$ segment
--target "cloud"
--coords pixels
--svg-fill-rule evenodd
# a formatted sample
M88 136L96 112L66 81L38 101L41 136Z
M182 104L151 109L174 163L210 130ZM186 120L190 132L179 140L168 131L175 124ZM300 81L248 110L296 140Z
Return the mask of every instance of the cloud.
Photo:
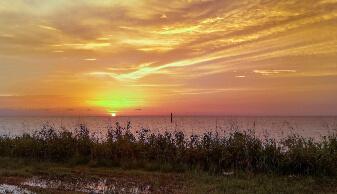
M90 61L96 61L98 59L94 58L86 58L83 60Z
M13 94L0 94L0 97L8 97L15 96Z
M141 66L137 69L131 72L120 74L119 74L112 72L102 72L104 71L92 72L88 73L88 75L97 76L106 76L114 78L118 80L136 80L144 77L149 75L161 73L163 70L171 68L176 68L181 67L192 66L197 65L211 61L215 60L219 57L215 57L211 58L211 57L206 59L202 58L191 59L187 60L178 61L161 65L155 66ZM165 71L164 74L166 73Z
M136 89L149 92L149 96L143 101L150 101L157 96L164 96L178 88L185 89L185 94L212 93L204 90L192 91L197 82L202 87L215 88L214 92L218 95L223 95L220 89L225 85L229 88L271 88L284 83L296 89L309 79L317 79L318 86L312 86L312 94L331 82L336 73L337 47L337 2L333 0L320 0L308 2L297 0L282 1L272 0L267 2L262 0L227 1L215 0L173 0L168 3L157 0L133 0L129 1L113 0L96 1L82 0L81 3L63 0L29 1L20 0L8 2L3 0L0 5L0 94L19 93L24 95L37 94L57 94L72 96L86 92L86 98L92 98L113 88L118 94L124 84ZM166 91L160 90L162 86Z
M295 73L298 71L294 70L253 70L254 73L263 75L267 76L272 75L282 74L289 73Z
M58 31L59 30L55 28L50 26L43 25L39 25L37 26L43 29L50 30Z

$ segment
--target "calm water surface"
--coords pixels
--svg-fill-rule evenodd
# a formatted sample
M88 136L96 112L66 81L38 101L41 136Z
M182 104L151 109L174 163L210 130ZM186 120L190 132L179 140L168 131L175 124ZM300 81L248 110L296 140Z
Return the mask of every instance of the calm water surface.
M100 135L105 134L109 126L115 126L116 121L123 125L130 121L132 126L133 133L141 128L149 128L152 132L177 131L182 131L189 135L192 134L200 134L211 131L217 131L221 133L227 133L236 129L241 130L254 129L257 135L261 137L267 136L278 139L293 134L298 134L307 137L319 138L323 135L327 135L337 131L337 117L227 117L186 116L174 117L172 124L169 117L156 117L0 117L0 135L7 135L14 136L22 134L26 132L29 133L42 128L45 125L50 125L58 129L64 127L70 130L75 130L80 124L84 124L89 128L91 132Z

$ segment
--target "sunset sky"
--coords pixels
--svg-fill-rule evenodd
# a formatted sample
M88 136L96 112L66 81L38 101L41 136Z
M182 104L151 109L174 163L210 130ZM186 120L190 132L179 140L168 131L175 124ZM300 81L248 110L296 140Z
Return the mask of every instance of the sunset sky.
M146 0L0 0L0 115L109 115L113 113L120 115L165 115L171 112L182 115L337 115L337 0Z

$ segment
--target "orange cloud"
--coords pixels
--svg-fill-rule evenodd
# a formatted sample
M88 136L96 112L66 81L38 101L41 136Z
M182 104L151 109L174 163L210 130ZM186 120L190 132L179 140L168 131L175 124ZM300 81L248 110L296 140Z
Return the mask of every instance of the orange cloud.
M49 108L54 110L74 108L96 110L97 113L108 112L114 107L118 107L118 114L127 113L133 114L135 109L142 109L142 114L159 113L173 107L175 112L182 112L190 108L187 112L210 113L252 112L264 109L267 114L277 114L279 108L284 112L292 113L294 105L319 107L321 112L331 113L331 109L336 108L337 88L333 85L336 81L337 41L337 2L332 0L320 0L309 2L296 0L267 2L254 0L234 1L208 0L174 0L169 2L138 0L123 1L119 0L92 1L84 0L77 2L65 0L47 1L4 1L0 3L0 109L19 109L27 104L31 104L31 109ZM259 105L245 109L248 103ZM276 96L265 96L266 90ZM291 99L286 100L287 94L291 94ZM316 94L323 93L328 97Z

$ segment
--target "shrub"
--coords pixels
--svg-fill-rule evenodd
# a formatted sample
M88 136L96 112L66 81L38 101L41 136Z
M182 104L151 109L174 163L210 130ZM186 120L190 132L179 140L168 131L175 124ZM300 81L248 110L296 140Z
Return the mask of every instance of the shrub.
M90 131L85 125L81 125L73 132L64 129L56 130L51 126L47 125L33 134L25 134L15 137L0 136L0 156L25 158L34 160L88 164L98 166L120 166L126 168L143 168L153 170L169 170L180 171L197 169L219 174L225 171L246 171L254 173L266 173L312 175L337 175L337 135L327 136L316 142L312 139L306 139L296 135L288 137L279 142L269 138L262 140L255 136L253 131L240 132L236 130L229 134L220 134L216 132L208 132L200 136L193 135L187 138L183 132L152 133L147 129L141 129L135 133L131 133L131 124L129 123L124 127L117 123L115 127L109 128L105 137L100 139L94 136L90 135Z

